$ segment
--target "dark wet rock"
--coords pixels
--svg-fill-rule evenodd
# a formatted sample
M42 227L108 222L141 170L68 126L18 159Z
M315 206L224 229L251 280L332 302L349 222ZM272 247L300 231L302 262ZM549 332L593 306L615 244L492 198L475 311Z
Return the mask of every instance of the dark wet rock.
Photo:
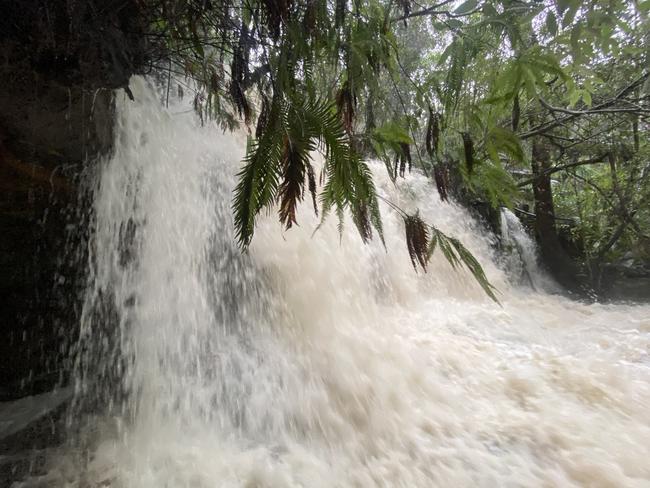
M141 3L133 0L90 0L79 2L64 0L4 0L0 17L0 301L0 401L46 391L64 379L67 369L64 359L68 344L74 340L78 324L79 282L73 255L82 248L84 228L77 211L79 175L99 156L111 150L114 109L113 92L115 88L128 86L129 77L142 71L145 48L142 26Z
M65 415L71 396L71 389L62 389L10 402L0 402L0 486L11 486L13 482L25 479L28 476L43 474L45 470L45 464L47 449L64 443L65 421Z

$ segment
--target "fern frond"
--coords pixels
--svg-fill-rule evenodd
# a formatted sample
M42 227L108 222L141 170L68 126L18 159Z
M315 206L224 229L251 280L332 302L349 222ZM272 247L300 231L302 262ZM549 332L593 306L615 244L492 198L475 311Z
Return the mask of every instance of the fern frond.
M284 103L275 97L270 110L269 123L260 140L254 141L249 145L242 169L237 175L238 183L234 191L233 205L234 221L237 239L242 247L248 247L254 232L255 219L260 210L274 201L278 190L283 152L283 141L282 126L280 122L283 117Z
M288 129L288 134L285 138L282 166L283 167L282 182L279 188L280 207L279 216L286 229L297 223L296 216L296 210L298 202L302 201L304 196L305 180L311 168L310 159L310 154L315 148L315 144L309 132L305 129L304 114L300 105L292 105L286 113L285 123ZM315 192L315 181L313 191Z
M428 262L427 253L429 234L426 224L423 222L418 213L414 215L406 215L403 217L405 226L405 233L408 252L414 269L417 270L418 263L422 269L426 272L427 262Z
M322 173L323 187L320 195L321 223L334 208L342 231L344 212L349 211L363 241L370 240L374 228L384 243L380 211L371 171L367 165L351 147L351 141L333 103L316 99L305 99L296 95L291 100L281 103L274 99L261 138L251 144L239 176L233 204L238 239L243 248L249 244L254 230L255 217L262 208L278 200L280 220L288 230L296 222L296 206L304 197L306 180L311 194L315 212L319 213L316 198L316 178L310 162L310 153L319 147L325 151L325 162Z
M412 167L412 159L410 151L410 146L406 143L400 143L399 162L399 167L400 177L404 178L407 166L410 174Z
M297 203L302 200L306 168L309 163L306 159L304 154L295 142L285 136L283 155L283 164L282 183L280 184L278 193L280 201L279 218L287 230L297 223L296 216Z
M468 269L487 295L493 300L498 303L495 293L496 289L490 284L480 264L458 239L446 235L434 226L427 225L421 218L417 212L413 215L407 214L393 204L386 202L401 213L404 221L407 248L411 262L415 270L419 267L426 272L428 264L436 250L440 250L453 269L457 269L462 264Z
M261 106L256 126L255 136L258 140L262 136L269 122L270 111L270 107L271 103L266 95L262 96Z
M352 213L353 220L363 240L369 240L373 228L377 231L382 241L384 240L378 201L371 171L367 165L351 147L349 137L334 105L324 100L312 100L307 103L304 111L306 128L325 150L325 164L323 170L324 184L320 197L322 210L321 221L325 219L331 209L335 208L341 225L340 217L346 209Z
M450 58L450 62L443 96L444 110L445 117L449 117L456 109L463 86L465 77L465 71L467 67L469 50L469 38L456 38L442 55Z
M497 303L499 302L494 293L495 288L490 284L480 264L476 259L464 246L457 238L449 238L451 243L462 262L469 270L488 296Z
M318 215L318 209L316 192L317 192L316 178L313 166L309 163L307 166L308 188L312 198L312 201L315 214Z
M427 261L430 260L436 249L439 248L454 270L462 264L467 268L484 291L491 299L497 303L499 302L495 294L496 289L489 282L482 267L476 258L472 254L457 238L448 236L435 227L431 226L431 237L426 254Z
M354 95L349 81L345 81L339 90L336 97L337 108L345 129L348 134L352 133L355 114L356 102L356 98Z

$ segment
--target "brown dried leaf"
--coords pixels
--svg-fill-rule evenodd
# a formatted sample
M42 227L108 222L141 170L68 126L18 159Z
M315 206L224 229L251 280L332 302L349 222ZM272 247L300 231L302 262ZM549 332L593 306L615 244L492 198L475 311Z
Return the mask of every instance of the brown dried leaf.
M305 162L299 150L293 145L287 136L284 143L283 162L283 180L279 188L280 207L279 214L280 221L284 224L286 229L290 229L293 224L297 224L296 213L297 203L302 200L305 177Z
M404 218L406 239L407 247L413 267L417 270L418 263L425 272L428 258L428 245L429 233L426 225L419 216L418 212L415 215L406 215Z
M439 164L434 167L434 177L437 189L440 197L442 201L448 201L449 176L449 172L447 166L443 164Z

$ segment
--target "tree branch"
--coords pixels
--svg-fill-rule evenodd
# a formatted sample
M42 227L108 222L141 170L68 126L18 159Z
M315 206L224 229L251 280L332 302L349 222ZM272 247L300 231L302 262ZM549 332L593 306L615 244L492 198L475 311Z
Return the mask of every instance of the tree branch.
M541 97L538 97L539 101L544 107L553 112L557 112L577 116L594 114L617 113L650 113L650 109L644 109L640 107L620 108L591 109L585 110L574 110L553 106Z
M443 11L436 10L442 7L453 2L453 0L446 0L439 3L421 10L414 12L391 19L391 22L397 22L408 19L428 15L446 15L454 17L454 16L451 12L443 10ZM463 15L468 15L472 12L467 12L469 13Z
M592 109L587 111L570 111L565 117L557 118L552 121L543 123L527 132L520 135L520 139L527 139L543 133L556 127L564 123L584 115L603 113L611 113L604 110L612 106L623 98L631 91L645 82L650 76L650 72L648 72L639 77L639 78L620 90L613 98L596 106ZM625 111L630 112L626 109L621 109L618 111ZM631 113L640 113L636 110ZM539 101L542 101L541 96Z
M576 161L559 166L554 166L544 171L536 177L533 177L518 183L518 187L522 187L526 186L535 182L538 177L552 174L568 169L579 166L595 164L604 163L609 153L606 153L587 160L580 161Z

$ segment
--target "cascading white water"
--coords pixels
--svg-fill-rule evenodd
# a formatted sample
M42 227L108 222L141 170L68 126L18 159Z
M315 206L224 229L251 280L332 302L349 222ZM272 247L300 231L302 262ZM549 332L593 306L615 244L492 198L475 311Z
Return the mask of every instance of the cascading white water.
M274 217L262 217L249 254L241 255L234 244L229 202L244 144L233 135L222 135L214 126L199 127L191 113L165 111L143 79L132 80L135 103L118 96L119 119L115 154L103 164L96 183L91 261L93 273L84 316L84 336L103 345L81 362L77 388L81 395L102 390L103 424L117 427L99 428L85 463L67 462L68 452L54 456L43 486L178 487L299 487L650 486L650 307L587 305L511 286L495 262L484 230L458 205L441 203L426 178L414 175L394 186L379 168L375 179L382 194L407 210L419 207L424 218L462 240L483 264L489 279L499 288L502 307L490 301L467 274L454 272L442 257L435 256L427 274L416 274L409 265L400 217L383 208L387 252L378 241L364 246L351 227L340 238L333 218L312 236L318 221L306 203L300 210L299 225L284 233ZM105 351L120 350L119 361Z
M503 206L500 210L500 232L506 258L506 267L512 279L523 284L531 285L535 290L558 291L558 286L553 281L540 267L536 243L528 233L519 219L513 212Z

